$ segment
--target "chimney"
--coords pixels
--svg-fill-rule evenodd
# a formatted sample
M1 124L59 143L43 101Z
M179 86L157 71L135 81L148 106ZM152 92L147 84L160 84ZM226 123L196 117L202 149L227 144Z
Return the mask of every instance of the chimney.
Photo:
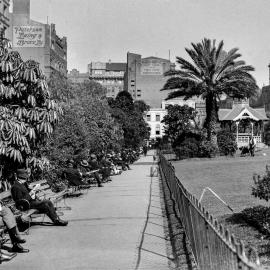
M28 15L26 16L30 17L30 0L13 0L13 14L22 15Z

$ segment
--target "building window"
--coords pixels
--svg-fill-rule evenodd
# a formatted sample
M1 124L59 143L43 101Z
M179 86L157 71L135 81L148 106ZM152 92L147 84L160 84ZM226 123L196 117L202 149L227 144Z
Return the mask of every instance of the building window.
M159 122L160 122L160 115L158 114L156 114L156 121Z
M98 75L102 75L102 71L100 70L95 70L94 74Z
M155 135L156 133L156 135L160 135L160 125L156 125Z
M147 121L151 121L151 115L149 113L147 116Z
M141 97L141 94L137 94L137 97Z

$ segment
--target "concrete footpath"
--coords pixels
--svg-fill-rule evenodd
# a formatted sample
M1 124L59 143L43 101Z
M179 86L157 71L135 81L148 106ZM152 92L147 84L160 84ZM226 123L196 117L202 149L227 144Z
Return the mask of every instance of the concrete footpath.
M44 226L36 225L31 227L29 235L24 238L28 241L24 246L31 251L26 254L19 254L12 261L1 264L0 269L50 270L79 269L102 270L120 270L153 269L157 270L174 269L173 261L171 257L170 241L166 238L167 233L166 218L163 211L163 199L160 193L159 177L150 177L150 168L153 164L153 152L149 152L148 156L140 158L136 163L131 166L132 170L126 171L120 175L112 177L113 181L105 184L103 188L93 187L88 193L78 198L71 198L66 201L72 207L72 211L64 211L64 219L70 220L67 227Z

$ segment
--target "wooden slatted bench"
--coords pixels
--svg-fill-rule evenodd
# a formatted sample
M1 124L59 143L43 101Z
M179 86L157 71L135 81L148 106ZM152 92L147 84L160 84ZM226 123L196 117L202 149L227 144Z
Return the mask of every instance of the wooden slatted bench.
M67 187L65 187L65 189L59 192L54 192L52 191L50 186L46 180L39 180L41 181L34 182L30 184L29 185L30 188L32 188L36 185L39 184L40 186L38 189L36 196L39 199L46 199L51 200L54 204L56 208L60 209L60 207L58 207L58 204L62 199L64 203L64 207L61 207L62 211L63 209L67 210L71 210L71 209L66 203L66 198L72 191Z
M50 187L46 180L39 180L41 181L34 182L29 184L29 187L32 188L36 185L38 184L40 185L39 189L37 193L37 198L42 199L47 199L51 200L54 204L57 210L61 209L62 210L71 210L71 207L67 206L65 200L66 196L70 193L70 190L66 188L66 189L58 193L53 192ZM27 223L28 224L26 234L27 232L28 234L31 223L32 218L36 217L41 215L37 209L30 209L26 210L18 209L15 204L16 203L12 200L11 191L9 190L1 193L0 194L0 200L7 206L12 207L15 213L14 214L17 218L20 217L22 221ZM57 207L58 202L63 199L64 203L64 207ZM25 204L29 203L26 199Z

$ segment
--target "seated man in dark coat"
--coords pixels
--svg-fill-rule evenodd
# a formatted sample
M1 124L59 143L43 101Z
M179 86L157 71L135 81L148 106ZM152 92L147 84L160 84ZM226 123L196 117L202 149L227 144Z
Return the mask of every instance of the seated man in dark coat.
M90 170L97 171L93 173L92 172L93 177L94 177L98 184L98 187L102 187L101 181L102 181L99 175L99 173L100 169L101 169L99 164L98 163L96 155L92 154L90 155L89 166Z
M63 171L62 176L63 179L67 180L69 185L72 186L82 186L87 185L86 183L82 181L82 176L79 171L75 166L75 164L73 160L69 160L67 164L67 168Z
M68 222L60 219L57 214L54 207L53 203L49 200L40 200L35 198L35 192L32 191L28 186L26 182L29 176L27 170L23 169L18 169L15 176L15 179L13 179L13 184L11 188L11 191L12 197L16 204L16 206L25 205L25 203L29 203L28 207L30 208L28 209L36 209L41 213L43 213L47 215L52 221L55 225L61 226L65 226L69 223Z

